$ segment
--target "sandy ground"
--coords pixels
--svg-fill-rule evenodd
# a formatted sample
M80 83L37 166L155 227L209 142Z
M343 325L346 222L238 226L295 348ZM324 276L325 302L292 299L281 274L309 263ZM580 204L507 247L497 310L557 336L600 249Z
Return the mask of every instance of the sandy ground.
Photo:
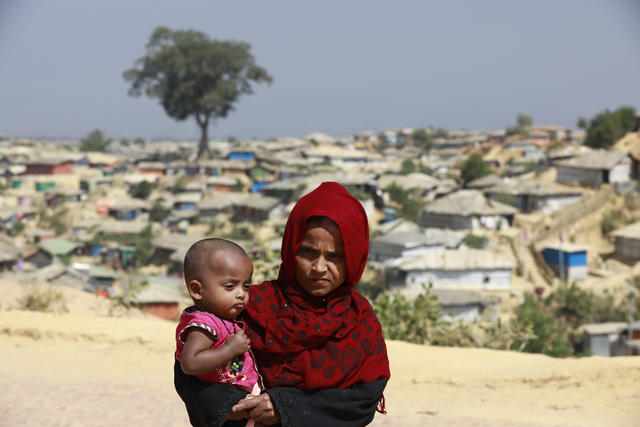
M173 389L172 378L174 323L140 315L119 318L99 316L70 308L69 313L57 314L11 310L3 302L0 317L0 426L188 426L185 408ZM401 426L414 425L447 426L621 426L640 425L640 357L557 359L537 355L479 349L433 347L388 341L392 377L385 392L388 415L376 415L373 426ZM15 285L0 283L1 302ZM97 299L94 304L101 306L105 303ZM91 294L77 298L93 299Z

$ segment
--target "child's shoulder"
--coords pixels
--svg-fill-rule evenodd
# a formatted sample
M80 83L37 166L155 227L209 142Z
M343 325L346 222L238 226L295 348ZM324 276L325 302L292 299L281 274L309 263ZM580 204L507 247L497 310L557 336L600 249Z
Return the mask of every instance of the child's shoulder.
M199 321L205 323L214 323L216 324L222 322L222 319L221 319L212 313L205 311L200 310L192 306L185 309L182 313L180 317L180 323L190 323Z

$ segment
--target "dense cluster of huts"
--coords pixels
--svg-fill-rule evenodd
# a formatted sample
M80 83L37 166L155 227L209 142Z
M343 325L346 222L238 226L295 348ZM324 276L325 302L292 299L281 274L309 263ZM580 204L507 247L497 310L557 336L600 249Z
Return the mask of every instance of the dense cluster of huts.
M207 235L223 234L240 242L262 265L265 276L277 270L280 237L290 209L298 198L324 181L339 181L361 200L369 216L372 231L369 270L382 287L412 296L430 284L451 317L468 321L496 317L498 300L490 291L510 291L514 274L522 275L523 261L512 236L535 235L539 230L513 230L517 215L536 213L547 216L570 211L604 188L619 195L634 191L639 174L640 132L630 133L618 147L608 151L590 149L582 145L580 134L558 126L532 127L528 136L509 136L503 132L452 132L434 139L431 147L419 147L411 141L412 129L360 133L347 138L315 133L303 138L288 138L265 141L212 141L213 159L194 160L195 142L151 142L143 146L113 143L107 153L79 152L74 141L0 140L0 275L20 282L61 284L110 297L117 296L164 318L175 318L179 303L184 300L181 278L182 257L191 243ZM587 247L560 241L555 235L536 246L545 268L564 280L583 280L588 274ZM632 263L640 260L640 222L612 232L617 255ZM496 172L468 183L463 189L459 181L460 165L474 151ZM389 192L395 187L422 204L414 221L407 220ZM555 169L554 180L541 178L548 169ZM469 244L469 237L480 237L481 244ZM501 245L503 232L512 244Z

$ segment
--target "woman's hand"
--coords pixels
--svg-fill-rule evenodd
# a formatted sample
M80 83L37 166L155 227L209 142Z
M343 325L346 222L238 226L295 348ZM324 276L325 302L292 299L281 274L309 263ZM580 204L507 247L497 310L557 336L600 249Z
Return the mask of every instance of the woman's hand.
M249 418L255 419L258 422L267 425L273 425L279 423L280 419L268 393L263 393L256 396L252 395L248 395L233 406L230 416L234 414L243 412L248 413Z

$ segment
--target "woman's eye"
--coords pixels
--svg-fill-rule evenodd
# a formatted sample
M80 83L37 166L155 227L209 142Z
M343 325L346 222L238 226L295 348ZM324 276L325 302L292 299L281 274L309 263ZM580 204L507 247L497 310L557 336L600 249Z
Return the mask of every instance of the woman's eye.
M306 257L310 257L314 256L315 252L314 249L307 247L300 247L298 251L298 254L301 256Z
M328 257L333 260L338 261L342 260L344 257L344 255L336 253L328 255L330 256Z

